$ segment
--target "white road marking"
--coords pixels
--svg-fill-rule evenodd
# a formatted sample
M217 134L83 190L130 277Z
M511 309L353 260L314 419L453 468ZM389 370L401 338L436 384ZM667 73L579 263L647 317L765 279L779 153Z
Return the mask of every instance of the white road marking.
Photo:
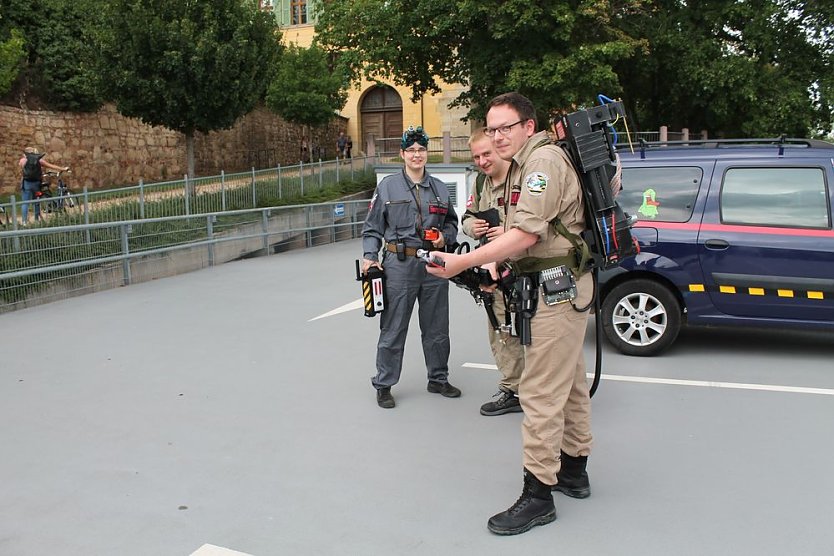
M314 317L307 322L311 322L323 318L332 316L353 310L358 309L364 308L364 303L362 298L337 308L321 315Z
M617 375L602 374L601 379L606 380L641 383L704 387L715 388L736 389L794 393L824 395L834 396L834 389L817 388L762 384L691 380ZM497 370L497 366L493 364L463 363L462 367L471 368ZM588 373L588 378L593 378L593 373Z
M253 556L249 554L209 544L205 544L196 551L189 556Z

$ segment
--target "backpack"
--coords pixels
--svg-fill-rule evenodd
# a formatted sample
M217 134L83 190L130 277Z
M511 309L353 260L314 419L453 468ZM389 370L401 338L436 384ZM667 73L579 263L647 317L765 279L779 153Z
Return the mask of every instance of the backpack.
M42 168L40 162L41 158L43 158L44 154L25 153L26 162L23 168L23 176L24 180L29 181L41 182L42 176Z

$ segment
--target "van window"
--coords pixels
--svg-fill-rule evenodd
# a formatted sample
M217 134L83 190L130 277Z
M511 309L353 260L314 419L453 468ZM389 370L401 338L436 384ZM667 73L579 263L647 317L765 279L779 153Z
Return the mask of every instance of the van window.
M725 223L767 226L828 229L831 225L828 208L829 201L827 195L824 172L821 168L731 168L726 171L721 192L721 221Z
M621 207L630 215L637 216L639 220L674 222L685 222L690 219L701 182L703 173L700 167L658 167L644 168L623 168L623 188L617 200Z

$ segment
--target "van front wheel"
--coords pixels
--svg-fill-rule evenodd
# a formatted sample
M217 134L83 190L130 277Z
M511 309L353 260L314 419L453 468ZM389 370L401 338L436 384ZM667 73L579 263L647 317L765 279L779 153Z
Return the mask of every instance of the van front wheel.
M680 304L674 294L664 287L650 280L636 279L618 285L606 296L602 306L603 329L610 343L619 351L627 355L648 356L657 354L672 345L680 330L682 316Z

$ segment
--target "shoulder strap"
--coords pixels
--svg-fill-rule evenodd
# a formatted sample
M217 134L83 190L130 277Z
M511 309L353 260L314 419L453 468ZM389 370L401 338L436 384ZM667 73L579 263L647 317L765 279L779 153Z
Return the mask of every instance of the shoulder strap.
M479 173L476 179L476 192L479 199L481 195L486 178L486 175L482 173Z

